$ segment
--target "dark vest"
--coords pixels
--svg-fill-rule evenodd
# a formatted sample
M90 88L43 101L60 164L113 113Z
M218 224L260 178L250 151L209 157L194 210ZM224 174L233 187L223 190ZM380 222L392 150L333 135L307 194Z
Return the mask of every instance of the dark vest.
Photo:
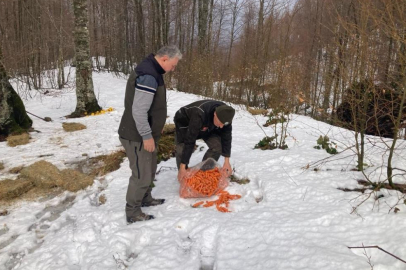
M159 140L161 133L166 121L167 112L166 97L166 90L162 74L163 75L165 72L156 60L153 54L151 54L141 62L131 74L127 82L124 104L125 108L120 124L118 132L120 136L125 139L138 142L142 142L142 138L136 128L135 122L132 113L132 108L136 83L136 79L140 76L145 75L150 75L154 77L158 83L158 87L155 94L150 108L148 112L148 121L152 131L152 135L155 141Z

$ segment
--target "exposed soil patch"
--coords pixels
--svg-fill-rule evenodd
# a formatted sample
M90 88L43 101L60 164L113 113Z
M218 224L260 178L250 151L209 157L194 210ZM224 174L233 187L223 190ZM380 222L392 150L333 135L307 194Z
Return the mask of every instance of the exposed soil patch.
M86 126L80 123L73 123L75 122L68 123L64 122L63 124L62 122L62 126L64 130L64 131L68 132L72 132L85 129L87 128Z
M262 109L250 108L249 106L248 111L248 112L252 114L253 115L262 115L264 116L268 114L268 110L264 109Z
M28 133L22 133L24 134L16 135L12 135L7 137L7 145L11 147L15 147L15 146L28 144L30 138Z
M13 174L17 174L21 172L21 170L25 167L23 166L16 166L18 167L14 167L9 170L9 173Z
M21 170L19 175L16 180L7 180L0 181L0 193L1 201L9 201L17 198L21 198L22 195L35 188L37 189L34 193L38 195L42 193L41 190L44 191L57 190L62 191L66 190L74 192L87 187L93 183L93 177L81 173L71 169L66 169L61 171L54 165L46 161L39 161Z
M93 184L94 177L101 176L118 169L125 156L125 151L118 151L108 155L103 155L92 158L88 158L73 164L74 169L68 169L60 170L55 166L49 162L43 160L35 163L27 167L18 167L11 169L13 173L20 173L15 180L8 179L0 181L0 202L3 207L7 207L21 200L35 200L41 198L50 199L66 190L73 192L83 189Z
M238 184L242 185L250 183L250 180L247 178L240 178L236 177L234 174L230 176L230 182L234 182Z
M51 198L66 190L73 192L83 189L93 184L94 177L98 176L102 176L118 169L126 155L124 151L118 151L111 154L89 158L84 154L85 159L68 164L72 169L59 170L58 168L49 162L43 160L35 163L27 167L21 166L10 169L9 172L18 175L16 180L7 179L0 182L0 202L4 208L21 200L34 200L44 198ZM158 145L158 163L163 160L167 160L175 155L175 124L165 125L161 139ZM79 123L63 123L65 131L76 131L87 127ZM101 197L99 203L102 204L106 202L106 197ZM28 138L29 134L23 134Z
M8 179L0 181L0 193L1 201L4 200L10 200L19 196L22 194L27 192L34 187L34 185L31 181L25 180L13 180Z
M173 124L168 124L164 126L164 127L162 135L158 143L157 163L159 164L161 161L165 161L175 156L175 151L176 147L175 142L175 125Z
M105 194L101 194L103 195L99 196L98 201L99 201L99 205L102 205L106 203L107 199Z
M85 159L75 163L69 163L69 165L73 166L76 170L82 173L92 176L102 176L118 169L126 156L126 155L123 149L122 151L118 151L108 155L102 155L95 157Z

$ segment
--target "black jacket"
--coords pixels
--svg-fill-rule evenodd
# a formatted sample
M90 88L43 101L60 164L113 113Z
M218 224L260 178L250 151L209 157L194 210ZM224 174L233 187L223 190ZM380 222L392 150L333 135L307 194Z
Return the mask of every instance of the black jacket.
M177 143L184 143L184 147L181 160L181 163L188 164L194 149L195 143L197 139L208 138L211 134L215 133L219 135L221 139L222 149L222 155L225 157L230 157L231 152L232 130L232 124L220 128L216 127L213 122L214 114L216 107L226 104L222 102L213 100L201 100L182 107L175 113L174 122L176 126L176 133Z

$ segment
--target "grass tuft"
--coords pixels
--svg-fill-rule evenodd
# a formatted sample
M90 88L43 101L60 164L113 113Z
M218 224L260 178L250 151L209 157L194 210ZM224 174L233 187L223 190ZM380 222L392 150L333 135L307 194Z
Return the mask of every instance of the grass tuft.
M105 194L101 194L103 195L99 196L99 205L102 205L106 203L107 199Z
M87 166L92 167L91 172L90 170L90 175L97 176L102 176L106 174L114 171L120 168L120 164L121 164L126 155L124 151L118 151L108 155L102 155L89 159Z
M17 174L21 172L21 170L25 167L22 165L20 166L14 167L9 170L9 173L13 174Z
M9 200L18 197L27 192L34 187L32 181L28 180L14 180L6 179L1 181L0 182L0 196L1 200Z
M60 186L63 181L60 172L56 166L46 161L43 160L36 162L29 166L21 170L19 178L31 181L37 187L45 189L48 189Z
M62 181L60 184L60 186L63 190L67 190L73 192L75 192L85 188L93 184L94 178L91 176L89 176L72 169L66 169L61 171Z
M64 122L66 123L62 123L62 125L63 129L67 132L72 132L85 129L87 128L86 126L80 123L73 123L75 122L68 123Z
M66 169L61 171L55 166L49 162L42 160L35 163L27 167L21 166L13 168L9 172L19 174L16 180L12 180L8 179L0 181L0 202L3 204L12 204L20 200L35 200L45 196L56 195L66 190L73 192L83 189L93 184L94 176L101 176L118 169L124 158L126 156L124 151L118 151L108 155L103 155L92 158L88 158L84 161L79 162L76 169ZM102 204L106 202L106 197L103 195L99 197L99 203Z
M248 107L248 112L252 114L253 115L264 115L264 116L268 114L268 110L264 109L257 109Z
M29 143L29 134L27 133L22 133L24 134L16 135L12 135L7 137L7 145L11 147L15 147L19 145L24 145Z
M247 178L241 178L241 179L236 176L234 174L230 176L230 182L234 182L238 184L243 185L250 183L250 180Z
M176 147L175 142L175 125L173 124L168 124L164 126L163 133L158 143L157 163L159 164L161 161L165 161L169 159L170 158L175 156L175 151Z
M4 180L0 181L0 201L9 201L20 197L24 194L34 189L35 189L34 196L32 197L39 197L39 195L43 195L53 190L57 189L61 191L66 190L75 192L93 184L93 177L71 169L67 169L60 171L57 167L50 163L42 160L22 169L16 180Z

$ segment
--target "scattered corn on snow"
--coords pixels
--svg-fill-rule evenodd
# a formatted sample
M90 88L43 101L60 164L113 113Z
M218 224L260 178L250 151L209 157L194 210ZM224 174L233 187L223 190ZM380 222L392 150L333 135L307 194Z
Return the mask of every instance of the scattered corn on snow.
M253 117L242 107L235 105L237 111L233 127L233 135L231 163L239 177L247 177L252 181L245 185L230 183L226 190L231 194L240 194L241 198L230 202L228 214L209 208L191 206L203 199L180 199L174 158L158 165L160 169L152 196L167 199L163 205L142 209L146 213L155 215L155 220L126 225L124 209L128 178L131 174L127 158L120 169L101 179L96 179L94 185L76 194L76 198L69 204L69 192L45 201L23 203L14 208L9 208L10 215L0 217L0 269L149 269L154 270L247 269L345 269L364 270L371 269L367 257L374 266L373 270L405 269L405 264L377 249L357 250L349 250L348 246L376 245L406 260L406 206L401 202L397 206L400 210L396 215L391 207L397 204L401 196L398 192L383 190L378 194L384 196L376 201L373 196L358 208L354 214L349 213L366 197L360 193L339 191L337 187L358 188L356 180L362 178L362 174L350 170L357 161L346 152L335 161L324 165L317 171L301 169L307 164L330 156L324 151L314 149L318 136L327 134L340 150L354 143L352 133L303 116L293 115L289 125L288 150L261 151L252 148L265 135L256 123L265 124L266 118L262 116ZM5 142L0 142L0 162L4 163L5 169L1 171L1 180L11 176L6 173L10 168L44 159L51 162L62 169L83 158L84 152L90 157L113 152L121 148L117 132L123 109L126 80L107 73L93 73L100 107L116 109L96 118L73 119L89 127L79 133L64 133L59 122L65 121L64 116L75 110L75 94L68 90L59 96L44 96L24 101L28 111L38 115L51 117L55 122L45 122L33 117L35 129L42 133L31 133L32 143L13 148L7 147ZM202 97L168 90L168 123L172 123L175 112L181 107ZM382 149L367 146L367 163L376 167L382 163ZM196 151L191 160L192 165L201 161L205 151ZM404 168L405 150L395 160L395 167ZM99 207L97 198L103 194L107 202ZM377 138L369 137L373 142L383 145ZM266 127L265 131L272 136L272 127ZM218 198L214 196L202 200L211 201ZM370 177L380 177L378 172Z
M108 108L104 110L105 109L103 109L99 111L89 114L86 111L85 114L87 117L92 116L94 116L104 114L108 112L111 112L115 110L111 107Z

